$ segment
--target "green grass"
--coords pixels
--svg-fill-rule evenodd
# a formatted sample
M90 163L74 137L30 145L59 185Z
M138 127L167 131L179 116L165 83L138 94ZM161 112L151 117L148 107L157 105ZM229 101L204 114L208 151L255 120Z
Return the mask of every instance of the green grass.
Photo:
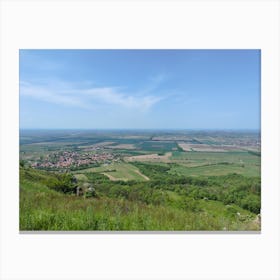
M249 176L260 176L260 169L261 159L259 156L246 152L180 152L176 152L176 151L172 153L172 160L179 165L173 167L170 172L188 176L195 176L204 175L208 176L217 175L225 175L231 173L235 173L244 175Z
M260 168L259 166L251 165L229 164L224 164L220 163L222 164L217 164L200 166L188 167L189 166L179 165L173 166L169 172L171 174L175 174L187 176L213 176L213 174L216 176L225 175L233 173L239 174L247 176L260 176Z
M50 172L38 170L32 168L20 167L20 230L27 230L151 230L239 230L260 230L260 223L256 221L256 216L259 212L260 202L260 178L245 177L240 175L220 176L206 178L182 177L166 173L174 166L172 164L167 167L155 165L147 165L142 163L135 166L128 164L114 164L127 170L127 165L135 172L134 168L138 168L152 180L145 181L111 181L99 172L95 173L74 173L79 182L86 182L95 188L95 195L90 197L86 196L77 196L74 187L76 183L71 174Z
M177 151L177 144L174 142L155 141L154 141L145 141L136 145L142 151L147 151L162 152L166 152L171 151L176 149Z
M241 174L247 176L260 176L261 160L260 156L251 153L245 152L191 152L173 151L170 159L170 163L176 163L176 165L173 165L169 173L187 176L198 176L202 175L207 176L214 176L225 175L233 173ZM158 162L157 165L168 166L168 163ZM144 163L149 164L149 162L147 161Z
M115 163L98 167L81 170L80 169L79 173L93 172L98 173L102 173L113 179L117 180L126 181L130 180L141 181L147 181L147 177L140 172L138 168L131 164L122 162L120 163Z
M202 162L208 161L212 162L229 161L227 162L239 163L243 161L243 162L248 163L260 163L260 159L261 158L256 155L246 152L186 152L174 151L172 154L172 159L177 160L184 160Z
M138 230L241 230L259 230L258 226L254 223L252 215L247 215L246 211L238 208L231 209L217 202L201 201L195 208L178 209L167 206L167 207L142 204L137 202L132 202L122 199L101 198L99 199L86 199L70 195L66 195L51 191L41 184L22 180L20 188L20 230ZM243 213L239 216L235 215L237 210Z

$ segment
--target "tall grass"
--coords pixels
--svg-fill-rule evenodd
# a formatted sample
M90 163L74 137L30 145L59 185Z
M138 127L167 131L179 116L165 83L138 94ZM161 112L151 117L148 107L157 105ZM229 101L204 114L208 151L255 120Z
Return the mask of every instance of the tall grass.
M259 230L258 225L250 218L244 221L233 215L219 215L221 209L216 205L218 209L207 211L200 210L196 211L178 209L167 206L162 206L148 205L123 199L116 199L104 197L100 198L90 198L86 199L72 195L66 195L49 189L41 184L23 180L20 189L20 230L114 230L118 231L125 230L147 230L151 231L156 230Z

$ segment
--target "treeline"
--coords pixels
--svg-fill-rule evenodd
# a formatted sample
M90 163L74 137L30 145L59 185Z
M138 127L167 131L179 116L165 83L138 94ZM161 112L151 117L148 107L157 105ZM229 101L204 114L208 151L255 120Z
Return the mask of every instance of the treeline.
M255 151L250 151L249 149L248 153L254 155L261 157L261 152Z
M83 173L87 176L90 187L94 189L94 195L97 197L119 198L131 201L143 203L150 205L170 206L181 209L190 209L195 210L199 207L197 201L202 200L220 201L227 205L233 204L256 214L260 213L261 203L261 181L259 177L246 177L236 174L222 176L198 177L186 177L167 173L173 165L161 165L138 163L134 163L140 170L144 174L150 178L150 181L143 182L135 181L110 181L105 175L98 173ZM35 182L39 182L51 189L68 194L74 194L79 183L71 173L60 173L41 171L30 168L24 168L20 167L21 180L27 179Z
M166 166L138 163L136 165L142 172L152 180L145 182L141 182L131 181L127 182L121 181L113 182L103 175L94 173L85 173L99 193L109 197L122 198L134 201L140 201L148 204L163 205L167 205L171 204L180 207L186 207L182 202L185 199L222 201L225 205L232 204L237 205L256 214L260 213L261 203L261 181L259 177L247 177L236 174L232 174L224 176L198 177L188 177L169 174L170 166ZM174 200L170 200L169 191L177 194L178 199L174 203Z

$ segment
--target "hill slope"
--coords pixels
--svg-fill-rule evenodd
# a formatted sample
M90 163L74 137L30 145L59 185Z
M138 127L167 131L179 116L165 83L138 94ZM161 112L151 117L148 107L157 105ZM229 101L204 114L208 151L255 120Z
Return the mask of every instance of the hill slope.
M180 195L178 192L162 188L156 189L144 182L142 188L135 186L133 182L121 187L122 182L111 182L99 174L99 179L88 175L89 181L93 182L97 190L97 196L88 198L75 195L75 187L77 183L73 179L71 174L57 174L21 167L20 172L20 230L138 230L166 230L260 230L260 225L256 221L256 215L234 204L226 205L220 201L208 200L197 198L184 194ZM110 186L102 192L98 186L102 180L104 186ZM127 193L120 193L126 189ZM146 193L149 188L150 192Z

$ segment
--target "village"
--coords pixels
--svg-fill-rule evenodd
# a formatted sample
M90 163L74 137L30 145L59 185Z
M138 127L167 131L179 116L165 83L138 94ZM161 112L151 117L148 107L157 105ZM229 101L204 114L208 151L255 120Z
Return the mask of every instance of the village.
M62 151L56 152L42 157L31 164L31 167L38 168L53 168L57 169L75 167L85 167L94 164L98 164L116 162L119 160L118 155L106 152L94 153L82 153L70 151Z

